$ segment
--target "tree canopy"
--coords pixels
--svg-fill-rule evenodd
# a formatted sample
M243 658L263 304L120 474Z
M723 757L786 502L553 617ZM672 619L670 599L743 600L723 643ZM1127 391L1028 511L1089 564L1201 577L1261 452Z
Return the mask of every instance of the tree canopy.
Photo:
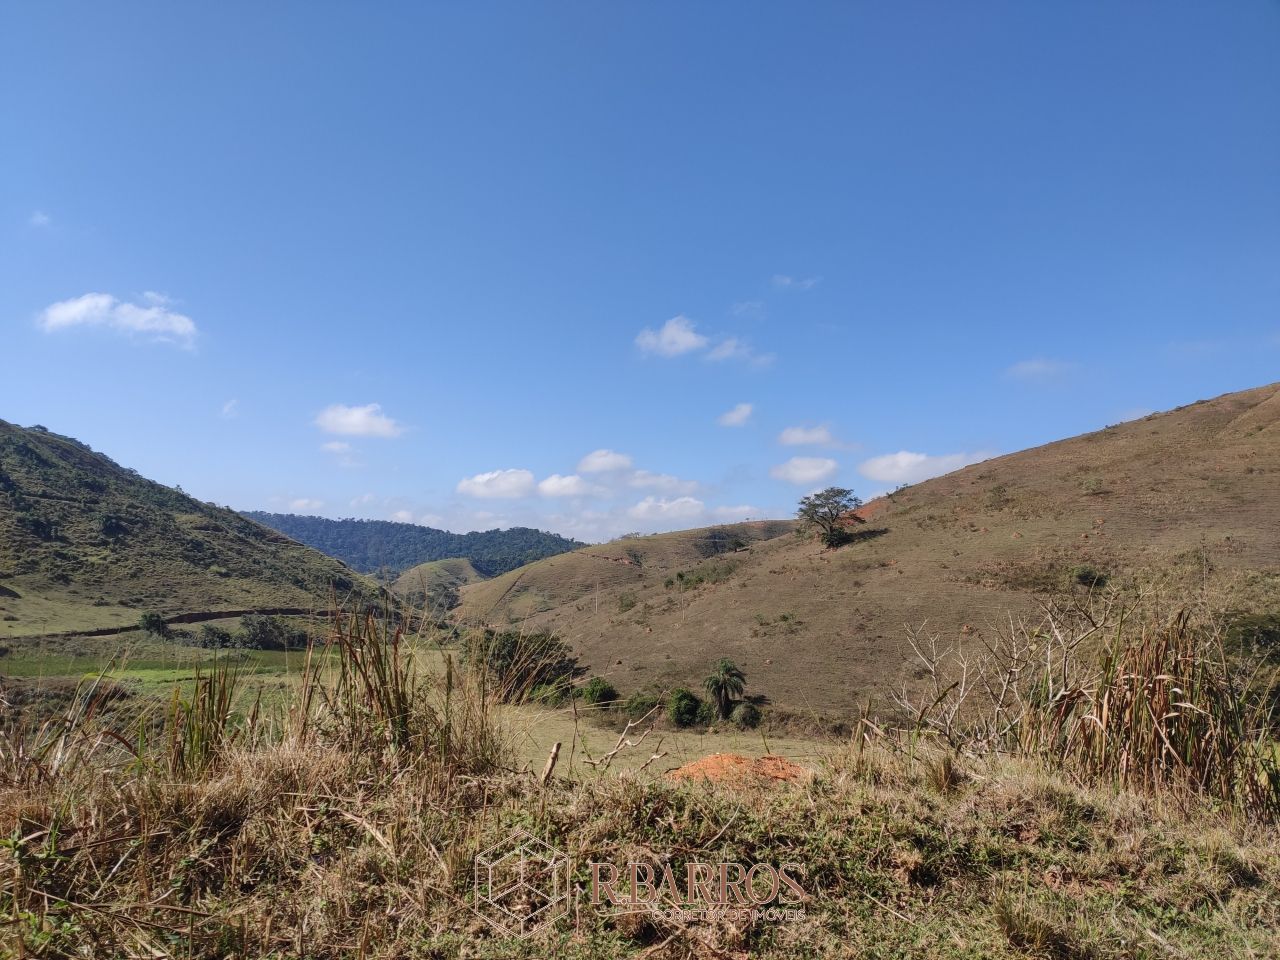
M807 529L818 529L824 542L829 546L837 546L848 539L844 518L847 514L861 506L862 502L849 488L830 487L816 493L803 497L798 504L797 517Z

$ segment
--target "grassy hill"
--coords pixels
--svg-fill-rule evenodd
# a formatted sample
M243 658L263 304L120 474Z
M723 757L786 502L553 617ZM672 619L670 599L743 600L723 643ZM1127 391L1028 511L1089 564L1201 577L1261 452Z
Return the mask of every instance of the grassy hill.
M393 577L421 563L456 558L467 558L482 576L494 576L528 563L584 546L580 542L536 529L521 527L458 534L415 524L386 521L351 519L334 520L320 517L248 511L245 516L346 563L356 570L367 573L389 573Z
M460 587L485 579L475 568L471 561L465 558L451 558L419 564L406 571L391 584L391 590L415 611L448 611L458 604Z
M134 625L143 611L157 611L167 616L209 611L281 608L308 609L327 605L331 583L340 591L377 589L346 566L234 512L193 499L182 492L150 481L75 440L37 427L25 429L0 420L0 639Z
M904 629L927 622L930 631L979 643L1011 615L1031 613L1038 595L1154 573L1185 583L1209 583L1242 606L1280 609L1280 386L1274 383L977 464L868 504L860 541L833 552L787 533L787 524L765 525L744 551L705 556L700 546L709 531L689 531L612 544L538 562L495 579L463 588L459 617L470 622L552 629L572 644L588 666L625 691L650 684L699 683L716 657L730 656L748 672L749 688L791 708L843 714L912 680L913 667Z

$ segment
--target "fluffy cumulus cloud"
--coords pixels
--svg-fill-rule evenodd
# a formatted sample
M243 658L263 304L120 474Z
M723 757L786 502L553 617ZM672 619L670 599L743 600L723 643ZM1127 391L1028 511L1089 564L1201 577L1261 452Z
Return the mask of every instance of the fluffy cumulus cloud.
M86 327L98 327L130 335L141 335L156 341L170 343L189 349L193 347L198 331L193 319L171 309L171 301L162 294L146 292L139 303L122 301L109 294L93 293L52 304L39 314L38 325L46 332L51 333Z
M713 508L711 512L717 520L725 522L737 522L760 517L762 512L758 507L747 505L738 505L736 506L720 506Z
M868 459L859 465L859 472L870 479L887 484L915 483L950 472L987 458L990 454L983 452L934 455L908 451L901 451Z
M1068 362L1052 360L1043 358L1034 358L1017 362L1007 368L1005 372L1007 377L1026 382L1044 382L1058 379L1071 371L1075 365Z
M530 471L523 469L502 469L478 474L465 478L458 483L456 489L458 493L468 496L487 499L513 499L525 497L535 490L535 477Z
M573 497L594 496L602 492L598 487L588 482L578 475L574 474L567 475L553 474L538 483L538 492L544 497Z
M350 406L342 404L333 404L321 411L314 420L316 426L328 433L343 435L380 437L389 438L399 436L404 428L393 419L383 414L380 404L371 403L363 406Z
M701 351L705 360L719 362L733 360L741 361L757 367L767 366L775 359L774 355L757 353L749 344L737 337L721 336L713 342L711 338L696 331L693 321L681 315L668 320L660 329L645 328L635 337L635 342L643 354L667 357L674 357Z
M747 424L753 412L753 405L749 403L738 403L731 409L720 415L716 420L719 425L727 427L740 427Z
M839 467L835 459L815 457L794 457L784 463L770 469L770 475L776 479L803 486L810 486L830 479Z
M666 522L680 520L691 520L702 516L705 506L703 502L690 496L686 496L670 499L648 496L627 510L627 516L634 520Z
M784 428L779 437L779 442L784 445L798 446L809 445L831 445L835 442L828 427L824 426L804 427L799 426Z
M599 449L588 454L581 459L577 467L577 472L590 474L615 472L629 469L632 465L632 458L628 455L616 452L609 449Z
M709 342L707 337L696 332L693 322L682 314L669 320L658 330L644 328L635 339L635 343L643 353L671 357L677 356L705 348Z
M298 498L290 501L288 505L291 511L301 513L314 511L320 509L324 504L323 500L307 498Z
M391 514L391 520L403 523L412 523L414 519L414 516L412 512L408 510L397 510Z

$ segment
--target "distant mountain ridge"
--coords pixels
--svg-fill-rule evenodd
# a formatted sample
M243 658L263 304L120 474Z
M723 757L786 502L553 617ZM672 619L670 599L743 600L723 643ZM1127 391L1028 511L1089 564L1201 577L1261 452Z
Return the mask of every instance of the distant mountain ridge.
M336 520L314 516L245 511L243 515L341 561L363 574L384 571L397 575L422 563L457 558L467 559L482 578L496 576L528 563L577 549L585 544L556 534L525 527L459 534L411 523L357 519Z
M342 600L352 591L371 600L378 596L377 586L342 563L287 538L227 508L201 502L176 489L148 480L77 440L37 427L25 428L0 420L0 638L102 630L136 624L142 612L157 612L167 617L230 610L327 608L334 588Z

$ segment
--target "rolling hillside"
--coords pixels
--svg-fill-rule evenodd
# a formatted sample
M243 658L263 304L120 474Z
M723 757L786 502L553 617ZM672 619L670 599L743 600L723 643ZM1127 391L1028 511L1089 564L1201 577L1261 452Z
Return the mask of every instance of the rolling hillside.
M373 596L377 587L342 564L230 510L195 500L181 492L145 479L77 441L37 427L25 429L0 420L0 639L134 625L143 611L156 611L168 616L208 611L270 609L312 609L328 605L331 583L342 593L355 589Z
M485 579L467 558L450 558L420 564L406 571L392 583L390 589L416 612L445 613L458 604L460 587Z
M338 559L360 572L396 575L421 563L458 558L468 559L481 576L494 576L536 560L578 548L583 543L551 533L524 527L459 534L415 524L387 521L351 519L334 520L321 517L248 511L245 516Z
M1102 576L1121 578L1160 569L1164 576L1189 583L1212 579L1246 605L1280 607L1280 386L1274 383L977 464L867 504L859 541L834 552L786 533L788 524L767 524L745 549L708 556L700 546L711 531L689 531L615 543L545 560L489 581L464 587L458 616L467 622L552 629L572 644L592 671L608 676L623 692L652 684L698 683L716 657L731 656L747 671L750 689L790 708L848 715L870 696L881 697L912 678L904 626L923 624L948 637L967 635L975 642L1012 614L1030 612L1037 596ZM738 534L748 524L721 529Z

